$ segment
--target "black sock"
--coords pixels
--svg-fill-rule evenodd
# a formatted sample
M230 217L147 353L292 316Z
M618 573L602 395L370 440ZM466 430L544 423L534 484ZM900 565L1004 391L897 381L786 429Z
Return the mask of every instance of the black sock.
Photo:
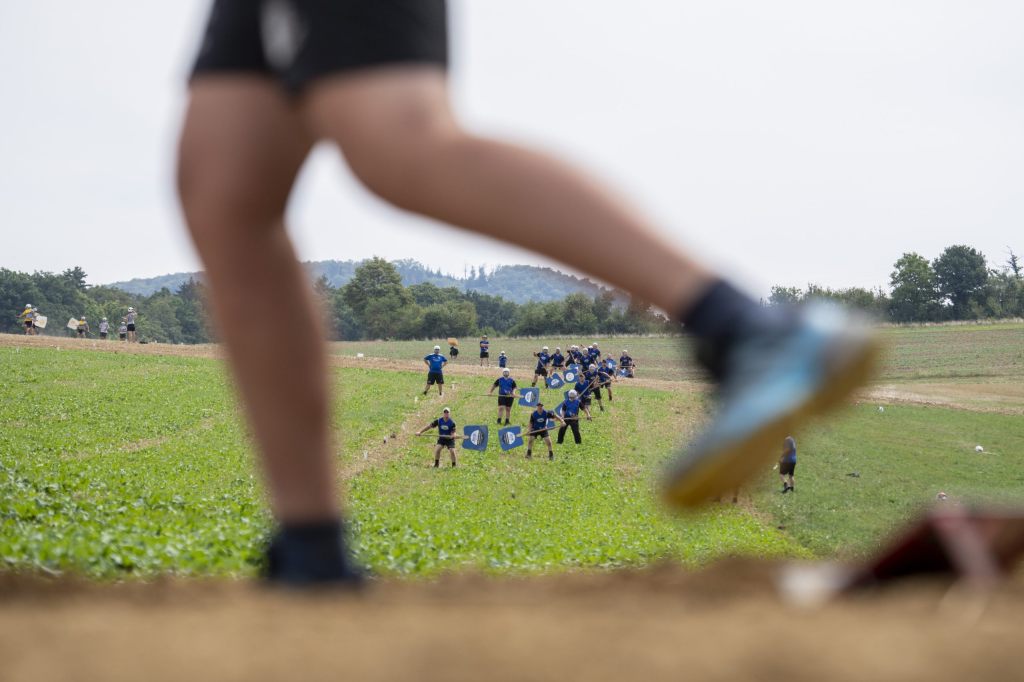
M439 466L439 460L435 460L434 464L434 468L438 468Z
M751 298L722 279L712 285L695 304L679 317L686 330L697 338L697 358L716 379L722 379L724 359L735 342L749 328L769 324L775 316Z
M267 550L267 563L264 569L264 577L273 582L298 586L326 583L340 583L357 584L361 579L361 572L352 564L347 552L340 518L315 522L283 525L276 533Z

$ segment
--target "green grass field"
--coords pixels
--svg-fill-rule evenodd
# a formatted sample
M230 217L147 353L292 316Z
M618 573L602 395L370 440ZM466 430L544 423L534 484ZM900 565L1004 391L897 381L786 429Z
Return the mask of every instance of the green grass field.
M663 558L696 565L724 555L853 557L863 555L942 490L963 501L1021 501L1024 496L1024 429L1015 410L986 412L911 404L855 405L835 420L813 424L797 435L800 455L796 494L779 495L777 475L769 469L743 491L741 505L716 504L699 517L674 517L663 510L655 496L658 470L679 441L699 426L707 410L705 392L690 383L654 388L622 384L609 410L584 426L584 446L556 446L556 461L548 462L539 443L533 461L525 461L523 448L501 456L495 442L486 454L460 450L460 467L432 469L432 439L411 437L448 403L460 425L493 421L495 400L477 397L489 388L489 378L460 376L445 398L421 398L422 372L336 367L338 459L360 560L381 574L422 575L463 568L516 573L645 564ZM0 567L81 573L106 578L183 574L253 575L270 522L245 431L221 363L211 359L0 346L0 370L7 379L0 387ZM910 384L928 380L1014 384L1024 373L1024 325L884 330L893 347L883 381ZM670 379L675 339L630 339L625 347L659 378ZM429 343L334 344L335 353L417 359ZM498 341L492 348L520 352L547 341Z

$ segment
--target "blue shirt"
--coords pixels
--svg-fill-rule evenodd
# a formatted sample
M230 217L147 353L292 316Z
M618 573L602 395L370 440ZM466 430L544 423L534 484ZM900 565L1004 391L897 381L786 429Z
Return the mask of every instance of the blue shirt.
M554 417L554 413L547 410L535 410L530 413L530 430L535 431L546 430L548 420Z
M494 381L493 387L494 386L498 387L500 396L512 396L517 386L515 380L510 377L500 377Z
M429 371L432 372L441 372L444 364L448 361L446 357L437 353L433 353L424 357L424 360L428 363Z
M537 368L540 369L545 367L550 361L550 357L547 353L542 351L542 352L535 354L537 358Z
M561 353L557 352L550 356L550 359L554 367L561 367L564 365L565 357Z
M619 362L620 367L630 367L633 361L630 356L624 354L620 357Z
M456 425L453 419L442 417L431 422L431 426L437 428L438 430L439 437L446 437L450 438L454 434Z
M591 362L595 362L600 356L600 350L596 348L588 349L588 355L591 361Z
M483 351L488 351L489 349L489 341L484 339L483 339L479 342L480 350Z
M577 417L579 413L580 405L579 400L566 399L563 403L563 418Z
M581 378L575 385L575 389L581 399L589 396L590 390L590 384L588 380Z
M784 452L780 460L780 461L788 463L795 463L797 460L797 452L795 442L791 438L787 438L786 444L788 445L792 442L792 449Z
M606 369L602 367L597 373L598 379L598 385L605 384L611 380L611 376Z

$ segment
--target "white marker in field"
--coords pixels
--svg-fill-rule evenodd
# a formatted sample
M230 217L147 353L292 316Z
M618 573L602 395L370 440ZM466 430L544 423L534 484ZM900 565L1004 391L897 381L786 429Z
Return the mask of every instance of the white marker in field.
M878 406L878 411L879 413L883 413L885 410L884 406Z
M984 450L983 446L979 444L975 446L975 451L979 453L984 452Z

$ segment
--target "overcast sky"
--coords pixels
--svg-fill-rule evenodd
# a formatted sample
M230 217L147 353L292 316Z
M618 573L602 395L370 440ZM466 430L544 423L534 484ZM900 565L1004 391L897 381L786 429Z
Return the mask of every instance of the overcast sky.
M1016 1L707 2L650 0L464 0L452 3L453 89L457 110L471 129L542 146L579 163L628 194L666 233L737 276L754 293L765 294L770 285L885 286L894 260L910 249L932 259L946 246L963 242L982 250L993 265L1004 262L1008 245L1024 254L1024 3ZM93 284L198 268L175 202L172 185L175 139L185 99L184 81L208 7L207 0L165 2L36 0L0 3L0 265L27 272L83 266ZM543 263L537 256L390 209L356 185L335 151L318 148L304 170L290 209L291 230L303 259L413 258L458 274L469 264Z

